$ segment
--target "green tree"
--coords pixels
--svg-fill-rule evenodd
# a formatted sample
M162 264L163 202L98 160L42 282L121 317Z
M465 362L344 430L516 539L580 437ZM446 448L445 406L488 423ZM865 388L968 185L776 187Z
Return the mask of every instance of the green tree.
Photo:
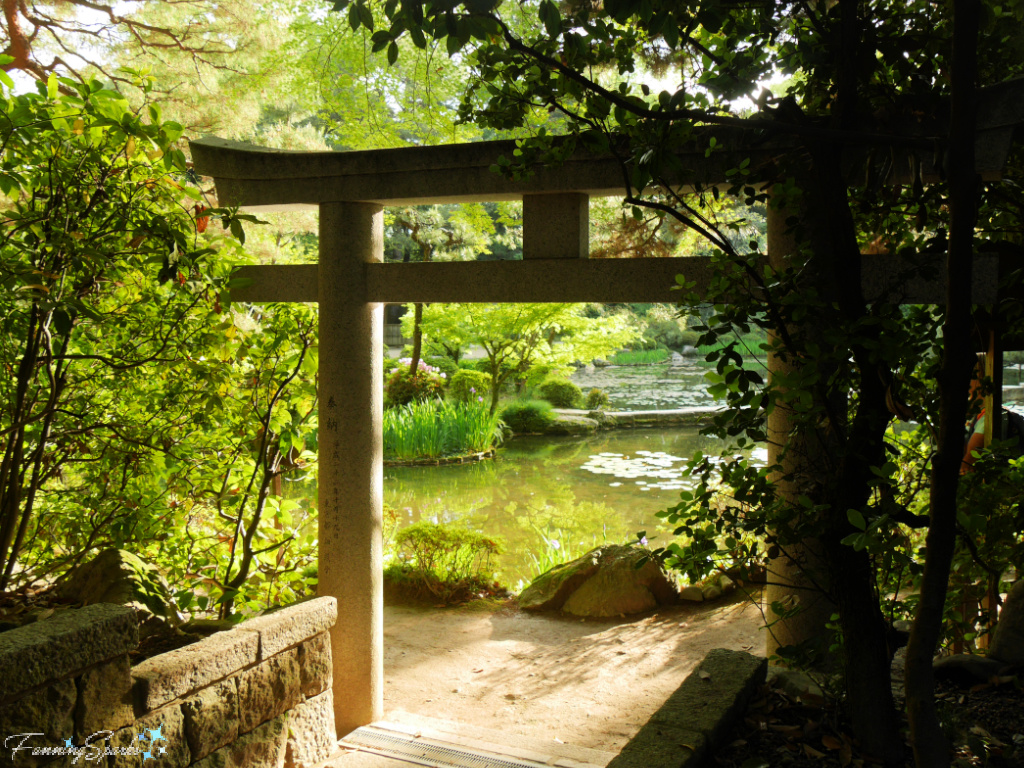
M907 384L931 379L937 387L938 451L932 463L927 556L907 661L908 708L916 760L922 767L948 764L950 757L933 706L931 660L939 636L956 530L956 490L971 366L971 268L977 239L1005 240L1021 228L1019 199L1012 182L981 184L974 170L977 88L1020 72L1023 5L956 0L948 7L920 2L731 4L708 0L679 3L619 0L602 4L538 2L533 27L513 27L493 3L462 5L336 0L354 27L370 27L380 47L408 35L422 47L444 41L448 51L471 62L473 75L460 104L460 117L500 131L528 125L539 109L562 114L563 139L540 132L503 165L511 175L526 173L533 162L556 162L577 148L613 154L622 161L626 204L673 218L700 233L722 257L711 300L751 296L712 317L707 342L725 328L768 327L778 365L770 383L744 365L734 345L717 355L720 390L733 407L717 424L722 434L764 436L768 429L779 446L776 465L765 472L726 471L756 515L749 525L791 551L807 541L819 564L804 563L838 607L853 728L868 750L892 765L902 764L902 741L893 715L887 638L870 553L851 545L865 524L886 526L886 432ZM684 148L731 164L729 193L751 204L767 200L761 182L772 188L772 206L790 220L775 242L787 252L766 270L756 244L740 247L708 214L708 201L722 192L716 185L685 197L672 182L685 169ZM873 241L910 259L910 268L945 272L948 288L943 310L904 320L893 295L869 299L862 290L862 246ZM679 67L680 87L655 93L637 74L653 57ZM778 97L760 86L778 72L790 78L788 90ZM937 160L946 181L925 188L922 168ZM733 103L748 96L757 111L740 117ZM922 409L936 400L914 393Z
M496 411L502 387L514 376L524 374L531 365L541 361L555 368L568 369L573 362L605 356L636 338L637 332L622 315L596 319L584 316L585 304L435 304L426 307L421 321L424 335L429 338L444 339L446 343L461 346L472 344L480 345L485 350L491 381L491 413ZM409 325L408 314L403 319L403 327Z
M316 311L302 303L260 306L235 305L221 323L211 328L203 359L188 360L175 374L194 384L202 383L202 395L193 406L196 414L189 438L163 464L163 483L167 494L183 511L177 540L162 557L180 571L182 595L212 596L222 618L232 615L238 604L252 610L282 596L293 599L307 595L310 586L304 570L315 564L314 533L315 504L284 492L282 480L286 475L310 477L315 473L318 425ZM203 574L200 584L188 574Z
M0 186L8 198L0 234L3 318L1 355L8 374L2 385L0 484L0 588L11 582L37 507L55 483L74 486L81 467L106 462L105 479L93 491L108 509L118 509L117 490L131 484L142 454L161 442L165 420L143 408L124 408L118 392L141 368L168 364L187 356L210 311L218 312L223 279L216 276L211 252L198 238L203 224L192 219L192 203L199 194L185 183L184 156L173 146L182 129L177 124L162 121L155 105L137 114L120 95L93 82L62 81L75 96L60 95L55 75L34 94L0 97L0 136L4 149Z

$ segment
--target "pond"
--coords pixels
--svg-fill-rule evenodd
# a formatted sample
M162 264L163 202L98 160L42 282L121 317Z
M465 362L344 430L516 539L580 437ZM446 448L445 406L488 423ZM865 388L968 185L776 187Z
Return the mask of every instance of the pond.
M499 578L513 589L554 563L580 554L597 545L635 540L637 532L645 530L651 542L665 541L669 530L655 514L679 502L679 491L686 486L685 463L698 449L711 456L719 451L715 440L699 435L697 428L606 431L582 438L521 437L501 448L495 459L478 463L437 467L394 467L385 469L384 501L396 509L401 526L421 520L458 523L504 540L506 550L496 564ZM711 366L695 359L676 360L674 365L592 368L578 370L572 378L585 392L594 387L605 389L615 410L652 410L714 405L706 391L703 373ZM1005 370L1006 400L1021 398L1017 366ZM757 461L767 460L765 448L756 448L751 458Z
M677 357L676 363L641 366L612 366L601 368L588 367L575 371L571 378L586 394L591 388L603 389L609 396L612 410L650 410L673 409L698 406L713 406L715 401L706 391L705 372L713 367L699 358L681 358Z
M422 520L457 523L502 539L507 550L496 563L501 582L513 587L521 580L528 582L547 560L576 556L604 543L621 543L636 539L636 533L644 530L653 542L668 531L654 513L678 503L680 490L688 485L684 466L695 451L716 452L714 440L699 435L696 428L605 431L583 438L520 437L500 449L495 459L478 463L435 467L386 467L383 499L399 513L399 526ZM759 450L755 449L755 459L764 459Z

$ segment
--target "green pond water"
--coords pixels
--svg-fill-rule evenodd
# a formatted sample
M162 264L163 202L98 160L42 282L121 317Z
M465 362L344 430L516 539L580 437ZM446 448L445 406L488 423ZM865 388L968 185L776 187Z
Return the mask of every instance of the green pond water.
M601 544L635 541L637 532L644 531L654 543L668 531L654 513L677 504L680 490L688 485L684 464L696 450L713 451L716 447L695 428L605 431L586 438L521 437L510 441L492 461L437 467L394 467L385 469L384 500L398 511L400 526L421 520L460 524L503 540L506 550L496 563L499 578L511 587L536 575L545 559L575 556Z

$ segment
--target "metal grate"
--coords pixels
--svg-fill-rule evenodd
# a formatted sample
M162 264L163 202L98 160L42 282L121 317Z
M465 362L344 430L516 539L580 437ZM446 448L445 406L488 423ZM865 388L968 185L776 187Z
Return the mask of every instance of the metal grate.
M361 727L347 735L341 742L342 746L348 746L426 766L438 766L446 768L538 768L542 764L488 755L398 734L385 733L366 727Z

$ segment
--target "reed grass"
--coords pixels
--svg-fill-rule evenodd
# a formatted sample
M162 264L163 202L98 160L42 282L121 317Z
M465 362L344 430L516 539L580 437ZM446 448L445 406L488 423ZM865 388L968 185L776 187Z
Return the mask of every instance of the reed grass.
M664 349L655 349L651 350L644 350L624 351L616 353L609 362L615 365L636 365L660 363L666 360L669 356L669 352Z
M384 456L389 459L407 460L469 454L490 450L501 441L501 423L498 415L490 413L487 405L479 403L451 403L437 400L412 403L385 411L383 422Z

